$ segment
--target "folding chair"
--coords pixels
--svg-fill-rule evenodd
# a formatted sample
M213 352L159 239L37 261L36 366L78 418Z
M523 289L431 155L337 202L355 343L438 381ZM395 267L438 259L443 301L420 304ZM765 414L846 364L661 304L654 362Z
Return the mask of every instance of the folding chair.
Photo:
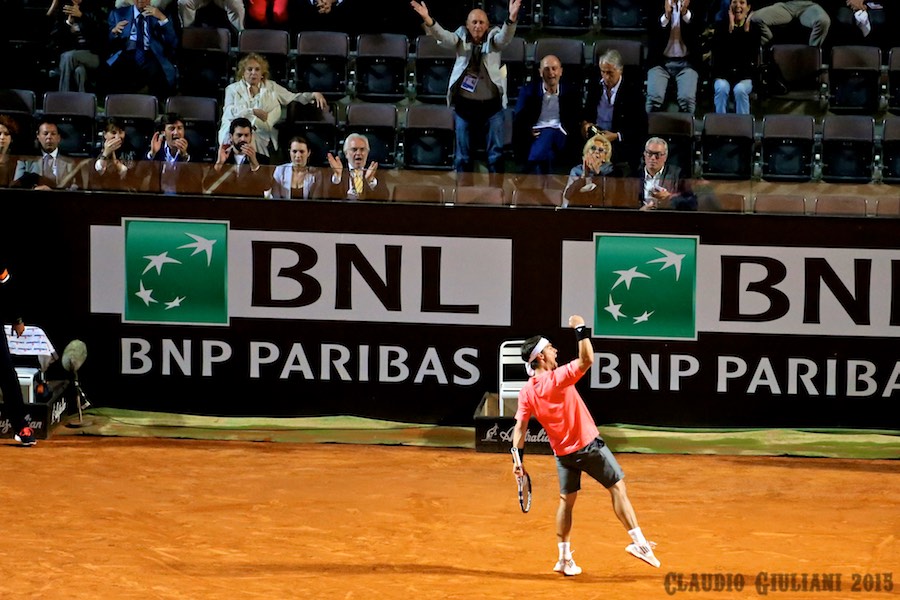
M601 0L599 18L601 30L609 30L624 33L638 33L645 34L648 22L648 2L644 0ZM656 2L651 6L656 7Z
M229 54L231 46L230 30L223 28L215 28L192 27L183 30L179 52L179 93L189 96L205 96L219 98L223 95L224 87L228 85L232 75L231 59Z
M346 95L349 69L349 36L342 32L315 32L310 31L298 34L295 75L296 89L305 92L320 92L331 101L336 100Z
M842 112L873 113L877 111L880 105L880 84L881 52L879 48L871 46L836 46L832 48L831 61L828 71L829 93L828 107L831 112Z
M518 97L519 91L526 81L528 76L527 49L527 44L524 38L516 36L510 42L501 52L501 60L507 71L507 95L509 103L513 105Z
M396 166L397 130L397 108L391 104L361 103L348 106L345 134L356 133L364 135L369 141L370 150L369 155L370 160L378 163L379 168L392 168Z
M710 179L748 179L752 176L755 141L754 134L754 119L752 115L728 113L727 114L707 113L704 117L704 126L701 135L701 159L703 177Z
M683 177L692 177L695 153L695 139L694 120L693 116L685 113L651 112L648 116L648 136L653 137L659 137L667 141L668 147L668 157L667 161L680 167Z
M371 33L358 36L355 72L356 96L367 101L397 102L406 96L406 73L408 57L408 41L406 35L389 33L379 34Z
M787 87L786 93L775 96L792 100L819 101L823 100L825 81L821 48L802 44L772 44L771 49L771 60L778 72L780 81Z
M822 141L822 180L829 182L846 182L865 183L871 181L874 163L874 119L868 116L856 115L829 115L823 120Z
M812 178L813 170L815 135L813 117L808 115L765 115L762 124L761 144L762 178L768 181L808 181Z
M48 91L44 93L43 104L43 115L50 118L57 123L61 139L60 146L62 153L75 157L85 157L93 155L97 136L96 127L96 97L93 93Z
M592 28L595 18L595 2L591 0L542 0L540 21L543 29L547 31L571 31L574 36L580 33L587 33Z
M422 102L433 103L445 103L447 95L452 67L456 58L455 48L439 45L433 37L424 34L419 36L416 41L416 56L414 62L414 69L416 85L416 99Z
M426 169L449 170L454 168L455 124L453 110L447 106L427 105L413 105L408 108L406 126L402 133L404 149L404 166L408 169Z

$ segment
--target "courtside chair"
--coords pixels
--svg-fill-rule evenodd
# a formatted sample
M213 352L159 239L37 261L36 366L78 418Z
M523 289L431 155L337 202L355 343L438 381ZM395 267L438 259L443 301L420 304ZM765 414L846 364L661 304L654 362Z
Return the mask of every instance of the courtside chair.
M455 124L453 110L445 105L434 105L414 104L409 107L406 116L406 125L402 133L404 152L404 165L406 169L420 169L451 170L454 166L455 136Z
M762 120L761 147L761 166L762 178L767 181L791 181L798 182L809 181L813 176L815 139L815 125L813 117L808 115L766 115Z
M828 107L831 112L849 112L867 114L875 113L879 109L881 96L880 72L881 68L881 50L873 46L836 46L832 48L831 59L828 70L829 94Z
M206 96L221 99L224 89L233 79L233 70L230 53L231 45L231 34L227 28L190 27L182 31L181 44L178 52L179 60L178 69L179 83L178 88L180 93L189 96Z
M295 73L296 90L302 92L320 92L330 101L336 101L346 95L350 60L349 35L343 32L309 31L298 34Z
M883 182L893 184L900 183L900 117L891 115L885 118L883 124L881 148L881 165L882 169L881 173Z
M189 153L194 161L216 162L219 143L217 139L219 122L218 105L217 99L199 96L170 96L166 102L165 112L178 114L182 118L185 129L185 137L188 141Z
M125 132L125 144L135 151L138 156L142 155L149 149L151 139L156 129L156 120L158 116L159 108L158 100L155 96L147 94L111 94L106 97L105 104L106 118L114 117L120 122Z
M874 120L871 116L853 115L827 115L823 121L822 138L822 179L827 182L867 183L872 179L874 160Z
M667 162L680 166L682 175L687 178L692 177L695 154L695 133L693 116L685 113L665 112L650 112L648 116L648 137L659 137L667 141L668 147L668 157Z
M439 44L433 37L423 34L416 38L416 55L413 63L416 89L416 100L428 103L445 103L449 85L449 81L456 55L454 48Z
M269 78L287 87L290 80L289 73L289 61L290 43L289 34L286 30L264 29L245 29L239 34L238 45L239 59L245 54L253 52L261 55L268 61L270 70Z
M754 201L753 212L760 214L805 214L806 208L805 198L801 196L786 194L757 194Z
M846 195L824 195L816 198L814 204L813 213L817 215L860 216L867 216L867 202L866 198L862 196Z
M61 138L60 143L60 148L63 154L75 157L83 157L92 156L95 152L95 142L97 138L96 105L96 97L94 93L48 91L44 93L42 114L53 119L57 124Z
M367 33L359 35L357 43L357 54L355 64L355 94L360 99L373 102L396 102L406 97L407 67L409 49L408 40L405 35L389 33Z
M543 0L539 3L541 7L540 20L543 30L557 32L568 32L574 35L587 34L593 26L596 18L596 2L592 0Z
M369 103L358 103L349 105L347 112L347 119L344 138L351 133L358 133L363 135L368 139L370 148L369 160L378 163L379 168L396 168L397 134L398 116L396 107L391 104Z
M754 132L754 119L752 115L728 113L724 114L708 113L704 117L704 126L701 135L701 156L703 177L711 179L750 179L752 175L755 143Z

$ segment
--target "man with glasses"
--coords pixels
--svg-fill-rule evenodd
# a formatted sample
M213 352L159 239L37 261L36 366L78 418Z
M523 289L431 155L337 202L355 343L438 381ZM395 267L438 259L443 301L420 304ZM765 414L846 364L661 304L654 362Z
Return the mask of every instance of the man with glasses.
M363 135L356 133L351 133L345 140L343 148L347 163L346 169L341 160L330 153L327 156L332 172L328 196L335 199L358 200L375 200L384 201L388 199L388 189L383 180L379 180L377 176L378 162L368 162L370 148L368 139Z
M640 210L645 211L660 209L689 210L697 210L697 198L691 189L689 181L682 178L680 167L667 164L668 145L666 141L658 137L652 137L646 142L643 153L644 161L641 178L641 185L639 189Z
M616 170L626 177L639 171L641 145L646 138L648 129L648 120L640 81L627 81L623 76L623 66L621 54L615 50L609 50L601 55L598 60L600 79L591 83L588 88L582 123L583 140L599 134L611 143Z

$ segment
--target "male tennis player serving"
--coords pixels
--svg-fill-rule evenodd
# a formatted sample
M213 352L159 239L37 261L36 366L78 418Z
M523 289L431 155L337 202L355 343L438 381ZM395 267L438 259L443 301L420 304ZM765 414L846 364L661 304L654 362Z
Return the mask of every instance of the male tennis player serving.
M652 550L653 543L646 540L637 522L635 513L626 493L623 471L601 437L591 415L575 387L576 382L591 368L594 356L590 335L581 316L574 315L569 318L569 326L576 331L579 357L567 364L558 367L556 349L545 337L537 336L525 340L521 352L530 379L520 391L512 446L522 452L529 419L533 415L544 427L556 459L560 488L560 501L556 517L559 558L553 570L568 576L578 575L583 571L573 561L570 543L573 509L581 482L581 473L585 472L606 487L611 495L614 512L626 529L633 542L626 547L626 551L656 567L661 565ZM523 467L514 467L514 474L521 476Z

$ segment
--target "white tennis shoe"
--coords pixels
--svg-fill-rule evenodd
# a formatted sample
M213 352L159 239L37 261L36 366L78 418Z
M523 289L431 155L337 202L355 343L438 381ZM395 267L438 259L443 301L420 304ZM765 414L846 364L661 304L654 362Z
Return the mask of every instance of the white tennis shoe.
M648 546L638 546L635 544L629 544L626 548L627 552L640 559L657 568L659 568L661 564L659 560L655 556L650 545L656 545L652 542L648 542Z
M581 567L577 566L574 560L570 557L569 559L560 558L553 569L556 572L561 573L567 576L575 576L582 573Z

